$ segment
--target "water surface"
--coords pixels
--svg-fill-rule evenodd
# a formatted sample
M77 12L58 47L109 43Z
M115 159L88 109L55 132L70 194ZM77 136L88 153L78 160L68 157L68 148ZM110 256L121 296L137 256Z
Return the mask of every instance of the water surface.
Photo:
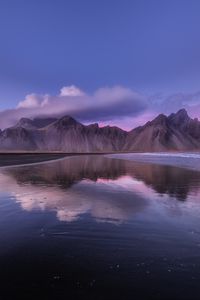
M0 278L1 282L0 299L15 299L16 295L22 298L31 299L156 299L199 299L200 289L199 283L200 277L200 172L171 166L136 162L91 155L91 156L70 157L57 161L34 165L0 168Z

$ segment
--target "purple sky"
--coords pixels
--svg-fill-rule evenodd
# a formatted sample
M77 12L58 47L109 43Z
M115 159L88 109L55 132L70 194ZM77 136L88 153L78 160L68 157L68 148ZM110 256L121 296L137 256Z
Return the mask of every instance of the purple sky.
M199 16L200 4L199 0L170 0L166 1L156 0L120 0L116 1L70 0L47 1L4 0L0 2L0 37L1 41L0 56L0 128L4 128L15 123L18 118L51 115L60 116L66 114L71 115L84 123L98 122L102 125L106 124L117 125L126 129L130 129L145 122L160 113L168 114L182 108L186 108L192 117L198 117L200 112L200 20Z

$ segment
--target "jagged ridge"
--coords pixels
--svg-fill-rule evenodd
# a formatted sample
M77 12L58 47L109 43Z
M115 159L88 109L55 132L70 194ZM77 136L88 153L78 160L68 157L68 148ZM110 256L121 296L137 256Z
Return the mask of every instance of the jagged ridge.
M183 151L200 150L200 121L197 119L191 119L188 115L186 109L180 109L177 113L166 116L161 114L153 120L148 122L144 125L127 132L117 127L108 126L100 128L98 124L84 125L69 116L65 116L59 119L52 118L40 119L37 118L32 120L23 117L14 127L8 128L0 132L0 150L29 150L52 151L79 152L98 152L131 151L168 151L172 150Z

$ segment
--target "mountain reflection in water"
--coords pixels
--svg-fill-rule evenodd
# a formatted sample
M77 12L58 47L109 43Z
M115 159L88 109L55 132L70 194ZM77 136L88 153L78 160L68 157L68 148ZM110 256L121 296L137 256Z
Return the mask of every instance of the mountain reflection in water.
M148 164L143 164L115 159L111 159L96 155L94 156L88 156L72 157L49 163L3 169L0 177L1 191L8 190L24 210L30 211L34 210L49 211L55 211L59 220L68 222L77 220L83 214L88 213L99 222L108 222L119 223L127 220L136 214L142 211L157 200L161 199L164 205L163 197L172 198L176 200L186 201L189 195L193 201L198 198L199 194L200 178L200 173L193 171L172 167ZM168 209L177 210L176 204L173 208L174 202L167 202Z
M199 300L200 263L199 259L200 235L200 173L184 169L108 158L99 155L69 157L62 160L33 165L0 168L0 280L1 284L0 299L49 299L57 300L74 299L102 300L113 299L144 299L165 300L174 299Z

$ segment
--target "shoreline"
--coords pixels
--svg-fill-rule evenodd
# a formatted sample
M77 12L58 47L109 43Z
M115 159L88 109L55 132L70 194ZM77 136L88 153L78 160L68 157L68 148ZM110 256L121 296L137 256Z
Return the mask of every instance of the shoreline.
M0 168L7 167L13 167L37 164L56 161L69 157L75 156L94 155L106 155L111 154L106 152L104 153L62 153L46 152L36 152L38 153L30 152L15 152L17 153L11 152L6 152L4 153L0 153Z
M196 153L200 154L200 149L198 150L185 151L183 150L178 150L158 151L154 151L150 152L146 151L109 151L103 152L105 151L84 152L75 152L55 151L39 151L25 150L1 151L0 149L0 155L9 155L13 154L13 155L32 154L37 154L35 155L42 154L47 154L52 155L50 154L61 155L85 155L90 154L88 155L103 154L147 154L145 153L152 154L167 154L167 153L171 154L192 153Z
M50 161L64 158L67 155L43 154L38 155L27 153L14 153L6 153L4 154L0 153L0 168L4 167L8 167L22 165L26 165L30 164L46 162Z
M181 152L177 153L161 152L155 153L157 152L154 152L150 153L128 153L124 154L120 153L112 154L105 155L105 157L113 159L118 159L144 164L151 164L165 166L182 168L198 172L200 172L200 153L198 152Z
M179 167L197 171L200 171L200 152L153 152L149 153L145 152L87 152L81 153L73 152L75 153L59 152L29 152L0 152L0 168L7 167L12 167L21 166L51 162L73 156L102 155L107 158L114 159L120 159L128 161L143 163L157 164L158 165Z

